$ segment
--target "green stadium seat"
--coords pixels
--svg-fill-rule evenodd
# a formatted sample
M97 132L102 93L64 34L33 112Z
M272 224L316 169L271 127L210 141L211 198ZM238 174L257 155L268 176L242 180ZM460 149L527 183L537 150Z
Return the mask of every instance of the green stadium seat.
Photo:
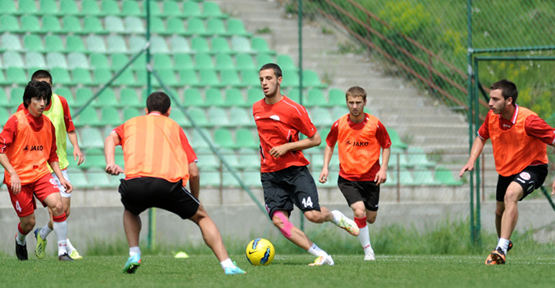
M135 108L126 108L124 109L123 110L123 121L125 122L132 118L137 117L142 115L140 111L139 113L139 110Z
M167 26L167 30L168 34L182 35L186 35L188 34L184 26L184 22L182 19L178 18L169 18L166 20Z
M70 178L72 186L76 189L88 189L93 187L93 186L89 184L89 182L85 174L82 169L77 168L73 168L77 166L75 165L70 165L70 167L68 170L68 177ZM72 159L69 161L72 161L73 157L67 157Z
M49 15L42 17L42 25L41 32L44 33L62 33L62 31L59 20L58 21L58 16Z
M317 126L330 126L333 124L334 120L332 119L330 114L328 108L315 107L314 109L313 107L310 114L313 124Z
M334 88L333 88L329 90L328 95L328 106L332 107L335 106L344 106L346 105L346 101L345 94L342 90Z
M261 179L261 175L259 171L244 171L243 174L243 181L247 187L261 188L262 186Z
M259 86L258 88L250 88L247 93L247 100L246 102L248 107L252 107L253 104L258 101L264 98L264 95Z
M251 48L251 44L249 40L249 39L246 38L241 36L232 36L231 41L232 47L234 52L239 53L255 53L256 51Z
M76 90L75 108L76 107L82 107L93 97L93 93L91 89L87 88L80 88ZM90 108L90 105L89 107L86 108Z
M72 0L62 0L60 3L60 10L59 14L62 15L76 15L80 14L79 10L78 9L76 1Z
M25 58L26 68L32 68L30 67L45 69L46 65L45 60L42 54L38 52L29 52L25 54Z
M408 153L408 165L413 167L422 168L430 168L435 166L436 164L435 162L428 160L426 154L422 148L418 147L408 147L407 151Z
M320 89L314 88L316 89L310 89L308 93L307 100L304 105L306 107L323 107L327 106L327 101L324 94L322 90Z
M219 107L211 107L207 110L209 122L214 126L220 127L225 126L230 126L230 122L226 112L225 110ZM215 136L216 138L216 133Z
M389 149L391 149L391 155L387 166L392 168L397 169L398 166L404 168L409 167L408 162L405 153L404 149L397 147L393 147L393 146Z
M162 80L166 86L173 87L180 86L179 82L177 78L173 69L160 69L156 71L158 75ZM153 84L157 87L161 87L161 84L158 83L158 80L154 79Z
M431 171L427 170L415 170L413 173L413 178L414 182L412 182L416 185L426 185L431 186L438 185L442 184L440 182L435 180Z
M222 157L225 162L230 166L235 169L239 169L240 165L237 156L233 150L229 148L219 148L218 151ZM232 182L236 182L234 178Z
M119 7L117 2L112 0L103 0L101 3L101 13L104 15L108 15L117 16L121 14Z
M20 85L26 85L29 81L24 70L22 68L18 67L8 67L6 70L6 80L8 83L12 83Z
M200 86L200 82L194 69L180 69L179 71L179 75L180 79L179 83L184 86L195 87L196 87Z
M259 68L266 64L270 63L274 63L276 62L273 56L263 53L261 53L256 55L256 61L258 68Z
M215 88L209 88L205 93L205 97L206 101L205 102L207 106L217 107L221 107L225 106L224 100L221 93L219 89Z
M249 37L253 35L247 31L246 30L243 21L238 19L232 18L231 18L227 20L227 30L229 35Z
M128 51L125 41L122 36L116 35L111 35L107 37L107 52L110 53L127 53ZM129 45L132 45L131 41Z
M228 148L230 149L235 148L235 144L231 133L228 129L224 128L219 128L214 131L214 141L217 146L223 148Z
M82 127L86 125L93 126L101 126L102 124L99 119L97 113L96 109L88 105L78 116L74 117L74 125L77 127ZM88 132L84 129L81 130L81 135L80 139L81 145L85 148L98 147L102 146L95 146L90 143L97 143L97 141L102 141L101 139L100 132L96 129L87 129L97 132L93 134L98 134L98 140L93 139L89 133L91 133L89 130ZM76 102L80 102L79 94ZM86 141L83 137L87 137Z
M463 184L462 180L457 180L453 175L452 171L451 171L445 167L441 166L437 166L435 170L435 179L441 183L441 184L449 186L459 186Z
M45 50L41 39L38 35L32 34L28 34L23 37L23 39L24 47L26 51L45 52Z
M72 70L72 78L74 83L71 85L78 85L78 84L86 86L91 86L95 84L91 77L91 75L89 69L83 68L76 68Z
M162 16L162 13L158 5L152 5L154 4L151 0L150 11L150 15L155 17L159 17ZM146 16L146 5L143 5L144 12L143 16Z
M289 55L280 54L279 56L278 54L276 61L278 62L275 64L278 64L282 70L296 70L298 69L296 65L292 59Z
M47 35L45 38L45 47L46 51L51 52L62 52L60 53L66 52L66 49L60 37L56 35Z
M200 128L199 130L195 129L192 133L192 138L189 139L190 141L191 146L195 149L200 149L209 148L208 144L201 135L200 133L206 137L212 144L213 142L210 132L205 128ZM192 113L191 116L195 121L198 120L194 118ZM196 111L201 109L196 109L194 108L190 110L194 110ZM200 178L205 178L204 176ZM191 111L188 112L191 113Z
M260 86L259 73L255 70L248 69L246 70L241 71L242 85L244 86L248 86L253 87Z
M244 87L239 76L236 71L232 70L224 70L220 72L221 80L221 85L225 86L238 87ZM202 75L201 73L201 77L202 79Z
M55 93L60 96L64 97L68 103L69 104L70 102L73 103L75 102L73 94L69 88L61 87L60 88L56 88L54 92Z
M105 168L106 164L103 149L100 150L101 146L97 146L99 141L95 141L95 146L85 147L87 146L82 145L85 150L85 161L81 164L81 168L85 169L95 167L101 168ZM93 128L83 128L81 132L82 136L87 129L86 133L91 133L101 138L101 136L97 129ZM93 138L89 140L94 140ZM85 136L88 137L90 136ZM79 138L82 139L84 138Z
M83 43L82 38L79 36L70 35L72 36L67 36L66 41L66 49L68 52L72 52L87 53L89 52L85 47Z
M64 16L62 19L62 23L63 27L61 30L62 33L66 33L67 34L71 33L78 34L84 33L83 30L82 26L78 18L74 16Z
M163 4L163 11L162 15L166 17L181 17L182 15L182 13L178 3L174 1L164 1Z
M129 57L125 54L120 53L116 53L111 55L111 69L115 71L118 71L122 69L129 61Z
M203 13L204 17L213 18L227 18L228 16L222 12L218 4L214 2L208 2L208 1L203 3Z
M206 105L201 93L198 89L192 88L190 89L186 89L184 92L184 99L182 104L186 107L205 107Z
M182 15L187 18L198 17L203 17L201 10L197 3L189 1L185 2L183 2L183 13Z
M134 16L141 17L139 16L144 16L147 14L142 12L137 1L129 0L122 2L122 10L121 15L126 16Z
M318 75L315 71L309 70L304 70L303 73L303 86L306 87L321 88L325 88L328 86L325 84L321 83L321 82Z
M226 95L225 100L223 106L228 107L244 107L248 106L240 90L235 88L231 88L226 90Z
M41 0L40 2L40 6L39 13L43 15L57 15L59 14L59 10L57 4L55 0Z
M238 129L237 129L235 134L236 142L237 147L246 148L253 148L251 149L259 148L259 141L254 138L250 129L244 128L240 128Z
M396 130L395 130L392 128L388 128L387 130L390 137L390 139L392 143L392 147L396 147L400 148L405 149L409 146L403 142L400 137Z
M185 53L178 53L173 55L173 60L175 67L175 69L192 69L194 68L194 64L190 55Z
M18 68L25 68L25 64L23 64L23 58L21 58L21 54L18 53L13 51L6 51L8 52L4 52L4 67L7 68L13 67Z
M105 54L91 54L90 57L90 65L91 69L109 69L111 66L111 64L109 63L107 58Z
M210 127L211 125L209 121L207 119L204 110L199 108L193 107L194 108L189 108L188 111L187 111L195 124L200 127ZM211 134L207 134L208 137Z
M205 38L201 37L195 37L191 39L191 47L194 52L199 53L208 53L210 52L210 48Z
M128 69L124 70L122 74L118 75L120 76L114 81L115 86L116 85L135 86L137 83L133 71L132 71Z
M138 52L143 49L146 43L146 39L144 37L140 36L132 36L130 37L129 38L129 44L130 50L129 52L133 53L133 54ZM152 37L151 39L151 53L152 51Z
M172 48L172 53L178 53L182 54L187 53L192 53L189 44L185 38L180 36L175 36L175 35L170 38L170 44Z
M20 28L17 18L11 15L1 15L0 18L0 33L10 32L15 33L21 33L22 31ZM1 1L4 2L9 2L7 1Z
M49 68L60 68L67 69L68 67L66 59L64 54L56 52L48 52L46 56L46 60ZM57 80L56 78L56 82L58 82Z
M276 52L275 51L270 49L265 39L258 37L253 37L251 43L253 49L257 51L257 53L263 53L272 54L276 54Z
M318 129L318 132L320 136L323 141L321 141L321 143L318 147L322 149L324 149L326 146L327 145L325 140L330 131L330 128L321 128L323 129Z
M281 85L281 87L290 88L295 87L293 88L298 88L300 84L299 80L299 76L297 72L295 71L290 71L292 70L288 71L283 71L283 79Z
M2 70L0 68L0 85L10 84L12 83L8 83L6 79Z
M17 14L18 14L18 12L15 6L15 1L0 1L0 10L4 15Z
M106 165L104 164L103 166L99 167L91 167L87 172L87 176L90 184L96 189L109 188L113 187L113 186L112 182L111 184L109 178L110 177L104 170L104 169Z
M220 81L215 71L213 70L200 70L199 74L200 76L200 85L207 87L222 87L223 85Z
M18 36L8 33L6 33L1 36L0 37L0 41L1 45L0 47L0 51L21 51L23 50Z
M10 107L11 107L7 96L4 90L5 89L0 89L0 107L5 107L3 108ZM3 125L7 120L9 116L10 116L6 110L7 109L0 109L0 124Z
M99 18L90 16L84 19L83 31L88 34L92 34L99 35L108 34L108 31L104 29L104 27L101 22ZM86 14L89 15L93 15L91 14Z
M117 107L119 103L115 92L112 88L107 88L94 100L93 104L92 102L93 107L99 108L104 107Z
M103 125L107 125L116 126L121 125L123 122L119 115L117 108L113 107L103 107L101 111L101 122Z
M87 51L94 53L105 53L107 52L105 43L103 38L99 36L95 35L91 35L86 38L87 46Z
M90 69L90 67L88 63L88 58L82 53L77 53L73 52L68 54L68 68L72 70L76 68Z
M260 175L259 171L261 159L260 161L260 153L258 149L240 147L238 151L239 161L240 166L242 170L246 170L257 171L258 175L258 180L260 183Z
M98 5L98 1L94 0L83 0L81 4L81 8L80 15L99 16L103 16L103 14L100 9Z
M21 27L22 31L33 33L42 33L41 29L41 25L37 17L33 15L26 14L21 17Z
M129 88L125 88L120 90L120 100L118 106L119 107L127 107L136 108L145 107L145 106L142 102L139 95L136 93L134 89Z
M291 89L290 89L287 94L285 94L286 96L292 100L297 103L300 103L300 93L299 89L295 88Z
M145 28L142 21L139 17L133 16L128 16L124 18L125 26L125 33L132 34L144 34L145 32Z
M176 107L171 110L170 117L172 119L181 126L184 127L191 127L191 124L187 117L184 114L179 108Z
M230 125L236 127L245 127L249 126L251 127L255 126L254 120L251 113L251 115L250 116L244 108L234 107L229 110L230 116Z
M224 35L228 35L226 28L222 20L215 18L214 18L207 20L206 29L209 35L216 35L220 36Z
M16 88L12 88L10 92L10 105L12 108L13 110L14 106L16 108L24 101L22 101L25 88L17 87Z
M152 36L150 40L151 42L151 48L150 46L151 53L168 53L170 52L166 42L164 38L160 36ZM134 52L138 52L138 49L137 51Z
M143 53L134 61L131 67L134 71L146 70L146 53Z
M222 37L213 37L211 43L211 52L215 54L229 53L233 53L228 43L227 39L226 39Z
M173 62L172 58L168 55L162 54L155 54L154 56L153 54L154 68L155 69L173 69Z
M164 22L161 18L157 17L151 17L151 33L158 34L163 34L161 35L167 34L171 34L167 29L165 24Z
M57 67L49 69L53 79L55 79L56 83L56 84L65 85L74 85L76 84L72 81L68 70L64 68Z
M236 66L238 70L257 70L257 68L254 63L253 60L252 56L249 54L240 54L236 55L236 60L237 64Z
M38 10L36 4L34 0L19 0L18 11L19 14L25 15L29 15L38 14Z
M109 33L122 34L126 32L123 24L123 20L121 18L114 16L108 16L104 18L104 21L106 29Z
M204 25L204 21L202 19L196 18L192 18L187 21L187 24L186 35L190 35L205 36L209 35L209 34Z
M204 171L208 170L212 170L220 168L220 160L213 153L211 149L205 147L203 148L195 149L195 151L199 160L197 164L200 170ZM206 176L201 177L202 178Z
M336 106L331 109L331 114L334 121L338 120L339 118L344 116L347 114L349 114L349 111L345 104L345 102L343 106Z
M214 188L221 187L221 177L220 172L213 170L215 169L211 169L209 170L201 170L202 175L203 175L200 180L200 186L203 188Z
M194 56L195 68L195 69L200 70L211 70L215 69L215 67L212 61L212 57L208 54L204 53L199 53Z

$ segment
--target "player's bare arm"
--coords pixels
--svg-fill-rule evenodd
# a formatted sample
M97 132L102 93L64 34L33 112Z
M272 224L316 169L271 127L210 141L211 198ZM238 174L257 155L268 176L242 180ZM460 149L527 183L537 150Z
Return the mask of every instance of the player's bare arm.
M319 177L319 182L322 183L326 183L329 175L329 165L331 158L333 154L334 147L329 147L331 146L327 145L326 146L324 154L324 161L321 173Z
M111 175L118 175L124 172L122 168L119 165L115 164L115 146L120 145L120 139L116 132L112 132L105 138L105 153L106 167L105 171Z
M320 135L317 131L312 137L308 138L298 141L294 142L290 142L282 145L271 148L269 152L271 156L278 158L279 157L290 151L296 151L303 150L320 145L321 141Z
M0 163L4 168L10 175L11 189L13 194L16 195L21 192L21 182L15 170L9 161L9 160L6 154L1 153L0 156Z
M73 155L74 157L74 161L78 161L77 164L80 165L84 162L84 156L81 150L80 149L78 142L77 133L76 135L75 129L74 131L68 132L68 137L74 148Z
M376 175L375 180L374 180L378 185L386 182L387 178L387 172L388 164L390 156L390 148L386 148L382 150L382 162L380 168L380 169Z
M193 162L189 164L189 174L190 176L189 181L189 185L190 191L193 196L198 199L199 198L200 186L200 176L198 167L196 163L194 162Z
M474 165L476 160L481 153L485 144L486 141L480 137L476 137L476 138L472 147L471 151L470 156L467 162L462 168L460 172L459 177L463 177L461 176L467 171L471 171L474 169Z

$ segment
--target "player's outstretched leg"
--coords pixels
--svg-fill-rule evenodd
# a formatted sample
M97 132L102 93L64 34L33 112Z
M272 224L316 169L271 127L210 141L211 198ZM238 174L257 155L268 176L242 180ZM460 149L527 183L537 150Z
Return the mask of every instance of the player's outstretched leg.
M332 210L334 211L331 211L333 218L332 223L351 234L353 236L358 236L360 232L358 227L356 223L341 212L337 210Z
M334 264L334 262L330 254L326 256L321 256L317 257L315 261L312 263L308 265L310 266L319 266L328 265L333 266Z

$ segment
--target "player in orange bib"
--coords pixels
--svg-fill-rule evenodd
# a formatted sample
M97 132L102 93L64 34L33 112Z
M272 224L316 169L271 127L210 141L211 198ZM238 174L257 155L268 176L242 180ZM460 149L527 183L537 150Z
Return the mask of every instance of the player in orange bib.
M73 187L63 178L58 162L55 129L52 123L43 113L45 109L50 103L52 92L49 84L42 82L30 81L25 89L23 97L24 109L17 112L9 118L0 135L0 163L4 168L4 182L7 186L12 204L20 220L16 237L16 255L19 260L29 260L26 245L26 235L35 227L35 218L34 211L36 207L35 198L51 210L53 221L53 227L58 239L58 259L62 261L72 261L67 252L67 221L57 183L50 173L48 165L52 168L55 174L61 179L60 183L65 188L67 193L71 193Z
M337 210L331 211L319 205L318 193L314 180L307 167L309 163L301 151L319 145L321 141L318 132L311 121L305 108L280 93L280 86L282 79L282 71L278 65L270 63L261 67L259 74L261 86L265 97L253 104L253 115L257 128L260 140L261 172L261 180L264 192L265 205L268 213L274 224L287 239L318 258L309 266L334 265L334 261L330 255L312 242L304 232L294 226L289 220L292 211L296 205L308 220L315 223L331 222L355 236L359 233L358 228L354 222ZM309 137L299 141L299 132Z
M124 208L124 227L129 246L129 257L123 269L124 273L134 273L141 263L141 252L139 248L139 236L141 228L141 221L139 214L149 208L154 207L162 208L179 216L183 219L190 219L198 225L205 241L220 261L221 266L227 275L247 273L236 266L229 257L218 229L207 213L198 199L200 186L198 168L196 164L196 156L180 126L169 117L171 110L171 100L164 92L153 92L147 99L146 115L132 118L112 131L105 140L106 172L112 175L118 175L123 172L126 177L119 186L119 191ZM115 163L115 145L121 145L124 153L125 171ZM188 181L190 185L190 193L185 187Z
M546 144L553 146L555 142L555 130L530 110L517 105L518 90L515 84L507 80L501 80L491 85L489 106L490 110L475 139L467 164L460 171L461 178L465 171L473 171L475 161L481 153L487 140L491 138L496 169L499 174L496 195L497 204L495 214L495 223L499 239L496 247L487 258L485 262L488 265L504 264L506 260L506 253L512 248L511 235L516 225L518 217L518 210L517 203L538 188L542 186L548 174ZM551 192L555 194L555 181Z
M366 261L375 261L375 256L371 244L367 223L373 224L376 220L380 193L380 185L387 180L387 167L390 155L391 140L385 127L377 118L364 112L364 108L367 102L367 93L363 88L355 86L348 89L346 93L346 103L350 112L334 123L326 140L327 145L324 154L324 164L318 181L322 183L327 182L330 160L333 154L334 147L337 142L340 166L338 185L348 204L354 212L354 219L360 231L358 237L364 251ZM379 162L380 150L383 156L382 166Z

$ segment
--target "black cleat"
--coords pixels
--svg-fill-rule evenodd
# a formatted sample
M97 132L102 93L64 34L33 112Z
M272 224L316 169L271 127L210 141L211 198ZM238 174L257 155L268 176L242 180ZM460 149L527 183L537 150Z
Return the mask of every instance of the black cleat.
M26 244L22 245L18 244L16 239L15 243L16 245L16 255L19 260L23 261L28 260L28 256Z
M58 259L61 261L73 261L73 259L66 253L63 254L58 256Z
M513 243L510 239L509 241L509 244L507 250L508 253L513 247Z

